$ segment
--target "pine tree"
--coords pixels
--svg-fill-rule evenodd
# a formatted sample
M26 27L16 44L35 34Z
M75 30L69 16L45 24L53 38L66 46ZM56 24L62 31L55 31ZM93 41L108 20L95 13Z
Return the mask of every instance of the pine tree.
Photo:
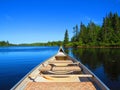
M69 42L68 30L66 30L64 38L64 43L63 43L65 47Z
M120 40L119 38L120 38L119 36L120 32L120 28L119 24L120 20L119 22L119 17L117 13L115 13L113 17L113 27L115 36L114 41L117 42Z
M79 45L89 45L87 46L92 45L96 45L111 46L120 46L120 16L116 13L113 14L111 11L104 19L103 17L103 22L102 27L101 27L97 25L93 22L90 22L86 27L82 22L80 25L80 30L79 30L77 25L73 28L74 30L74 35L71 40L73 43L74 41L73 46L74 44Z
M79 37L78 38L79 32L78 25L74 26L76 27L73 27L74 36L75 42L78 42L80 40L78 39Z
M86 44L87 35L88 35L86 26L81 22L80 27L79 37L79 41L84 44Z

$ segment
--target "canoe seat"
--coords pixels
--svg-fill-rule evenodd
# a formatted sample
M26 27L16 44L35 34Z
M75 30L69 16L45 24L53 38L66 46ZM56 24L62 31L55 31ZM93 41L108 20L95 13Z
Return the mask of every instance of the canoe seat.
M41 71L49 71L53 68L52 67L51 65L46 65L48 66L44 66L39 69Z
M49 63L49 64L57 66L65 66L72 65L76 65L80 63L78 62L74 63L68 62L62 63L64 62L53 62Z
M63 60L59 61L55 60L56 61L49 61L49 65L51 63L73 63L73 61L69 60Z
M38 70L43 71L81 71L81 68L78 66L61 66L63 67L59 66L55 66L53 67L50 65L46 65L48 66L42 67Z
M90 78L95 77L93 75L89 74L60 74L62 75L58 74L42 74L41 76L47 77L45 76L54 77L79 77L86 78Z
M68 58L68 56L55 56L55 59L58 60L67 60Z
M52 71L81 71L81 68L78 66L67 66L59 67L61 66L56 67L56 66L52 68Z
M90 82L29 82L25 88L24 90L96 90L95 86Z

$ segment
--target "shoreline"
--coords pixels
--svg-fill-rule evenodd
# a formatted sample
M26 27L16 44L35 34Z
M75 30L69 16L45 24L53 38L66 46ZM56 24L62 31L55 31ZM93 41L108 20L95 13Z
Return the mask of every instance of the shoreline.
M62 47L69 48L120 48L120 46L110 47L112 46L64 46ZM8 46L0 46L1 47L10 47L14 46L15 47L19 47L19 45L12 45ZM20 47L32 47L32 45L29 46L25 45L21 46L20 44ZM52 46L56 46L58 45L54 45ZM37 44L36 46L38 46ZM43 45L42 44L42 46L43 46ZM48 46L49 46L49 45L48 44ZM34 47L34 46L33 45L33 47Z
M76 46L75 48L120 48L120 46L115 47L107 46ZM73 48L75 47L73 46L67 46L64 48Z

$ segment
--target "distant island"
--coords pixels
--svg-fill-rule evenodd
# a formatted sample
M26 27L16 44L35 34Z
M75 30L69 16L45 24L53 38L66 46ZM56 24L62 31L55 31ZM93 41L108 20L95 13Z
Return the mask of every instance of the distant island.
M74 34L71 39L70 41L69 38L68 30L66 29L64 37L64 40L62 41L55 41L43 43L39 43L23 44L12 44L7 41L0 41L0 46L58 46L62 45L66 47L120 47L120 16L116 13L114 13L110 12L107 16L103 18L103 22L101 26L99 25L97 25L92 21L89 22L88 25L84 25L81 21L80 27L79 28L77 24L75 27L73 27Z

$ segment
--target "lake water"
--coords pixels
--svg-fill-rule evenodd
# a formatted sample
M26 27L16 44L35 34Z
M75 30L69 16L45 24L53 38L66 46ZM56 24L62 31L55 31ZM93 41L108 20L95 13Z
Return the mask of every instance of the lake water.
M23 77L31 70L36 66L53 55L56 53L59 48L60 47L1 47L0 50L0 90L8 90L14 85Z
M94 48L88 49L84 49L78 48L80 49L76 48L78 49L74 48L71 48L71 50L69 49L68 51L66 48L66 52L67 52L81 62L86 66L98 77L99 77L99 79L107 85L110 89L115 90L120 90L120 49L116 48L112 49L114 48L109 49L109 48L93 49Z
M0 90L8 90L12 87L23 77L31 70L36 66L50 57L55 54L56 54L59 48L60 47L0 47ZM85 65L102 80L109 88L113 90L117 90L120 89L120 49L84 49L68 48L70 49L65 49L66 53L74 57L84 64Z

